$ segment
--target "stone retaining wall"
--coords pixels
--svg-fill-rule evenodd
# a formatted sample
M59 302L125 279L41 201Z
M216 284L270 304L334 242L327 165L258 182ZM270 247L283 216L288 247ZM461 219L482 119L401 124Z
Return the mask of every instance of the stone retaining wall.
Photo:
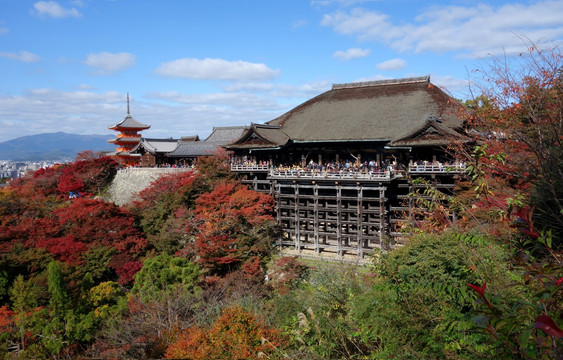
M108 191L107 200L114 203L119 206L121 206L138 199L138 193L150 186L150 184L161 176L186 171L192 171L188 168L127 168L118 171Z

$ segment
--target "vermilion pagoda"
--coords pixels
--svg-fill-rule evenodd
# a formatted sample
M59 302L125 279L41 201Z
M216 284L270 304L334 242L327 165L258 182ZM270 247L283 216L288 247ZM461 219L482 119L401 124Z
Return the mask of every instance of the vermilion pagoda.
M132 154L130 151L141 141L141 135L139 132L150 128L150 125L140 123L133 118L130 114L129 100L129 96L127 93L127 113L124 119L120 122L107 128L119 132L116 137L116 138L108 140L108 143L112 143L117 146L116 151L110 155L116 157L119 162L127 166L136 166L140 164L140 154Z

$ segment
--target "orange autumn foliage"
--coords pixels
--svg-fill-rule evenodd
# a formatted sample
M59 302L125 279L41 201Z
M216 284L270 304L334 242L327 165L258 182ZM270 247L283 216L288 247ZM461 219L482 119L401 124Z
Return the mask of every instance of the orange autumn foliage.
M262 225L273 221L272 213L275 202L271 196L250 190L243 186L229 181L225 181L216 185L212 191L203 194L196 200L195 215L187 232L194 231L196 235L195 248L201 264L213 273L224 273L229 267L240 263L253 256L259 256L268 250L268 245L255 239L255 233ZM258 238L265 239L264 235Z
M257 359L264 358L275 353L285 342L279 330L267 327L253 315L239 306L224 309L221 315L210 329L205 330L196 326L188 329L180 335L178 340L169 346L165 355L167 359L179 359L208 360L219 359L223 360L236 359Z
M3 333L12 332L14 327L14 321L15 313L6 306L5 305L0 307L0 334Z

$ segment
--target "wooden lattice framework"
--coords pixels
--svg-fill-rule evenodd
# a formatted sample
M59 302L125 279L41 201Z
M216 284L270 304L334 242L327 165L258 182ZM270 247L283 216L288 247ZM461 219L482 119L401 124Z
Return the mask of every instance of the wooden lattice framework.
M413 168L385 177L374 178L364 174L352 175L333 175L320 180L307 173L287 173L282 176L279 172L265 170L263 166L249 167L232 166L232 169L246 185L255 190L271 194L276 200L275 215L280 228L279 246L285 249L289 248L298 252L323 257L364 259L366 255L378 250L386 251L397 245L401 244L405 234L397 230L405 222L413 222L421 209L416 209L413 199L408 195L418 189L422 191L424 186L413 180L417 178L423 178L433 187L447 196L452 195L456 180L465 169L460 166L451 168L435 167ZM455 215L452 211L451 216L455 221Z

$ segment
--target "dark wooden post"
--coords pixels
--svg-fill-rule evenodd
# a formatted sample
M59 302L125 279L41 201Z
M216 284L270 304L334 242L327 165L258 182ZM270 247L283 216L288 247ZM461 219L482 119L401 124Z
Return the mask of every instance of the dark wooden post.
M274 181L271 188L275 188L275 192L274 195L276 200L275 202L275 206L277 221L278 224L281 224L281 185ZM280 233L278 239L279 247L281 251L282 246L283 232L284 231L280 231Z
M342 201L341 197L342 189L340 184L336 182L337 192L337 226L336 230L337 240L337 255L342 258L342 205Z
M295 236L295 246L296 250L301 250L300 241L300 226L299 205L299 184L296 182L294 182L294 202L295 200L294 208Z
M362 202L363 196L363 187L358 183L357 204L357 236L358 250L358 254L357 254L360 259L363 258L363 233L362 229L363 219L363 206Z
M383 249L383 240L385 233L385 228L386 224L385 217L385 187L380 187L380 197L379 201L380 205L380 221L379 240L379 244L381 249Z
M318 194L318 190L319 186L315 183L313 188L314 194L314 217L313 221L314 231L314 245L315 251L317 255L320 254L319 239L319 229L318 208L319 206L318 201L319 203Z

